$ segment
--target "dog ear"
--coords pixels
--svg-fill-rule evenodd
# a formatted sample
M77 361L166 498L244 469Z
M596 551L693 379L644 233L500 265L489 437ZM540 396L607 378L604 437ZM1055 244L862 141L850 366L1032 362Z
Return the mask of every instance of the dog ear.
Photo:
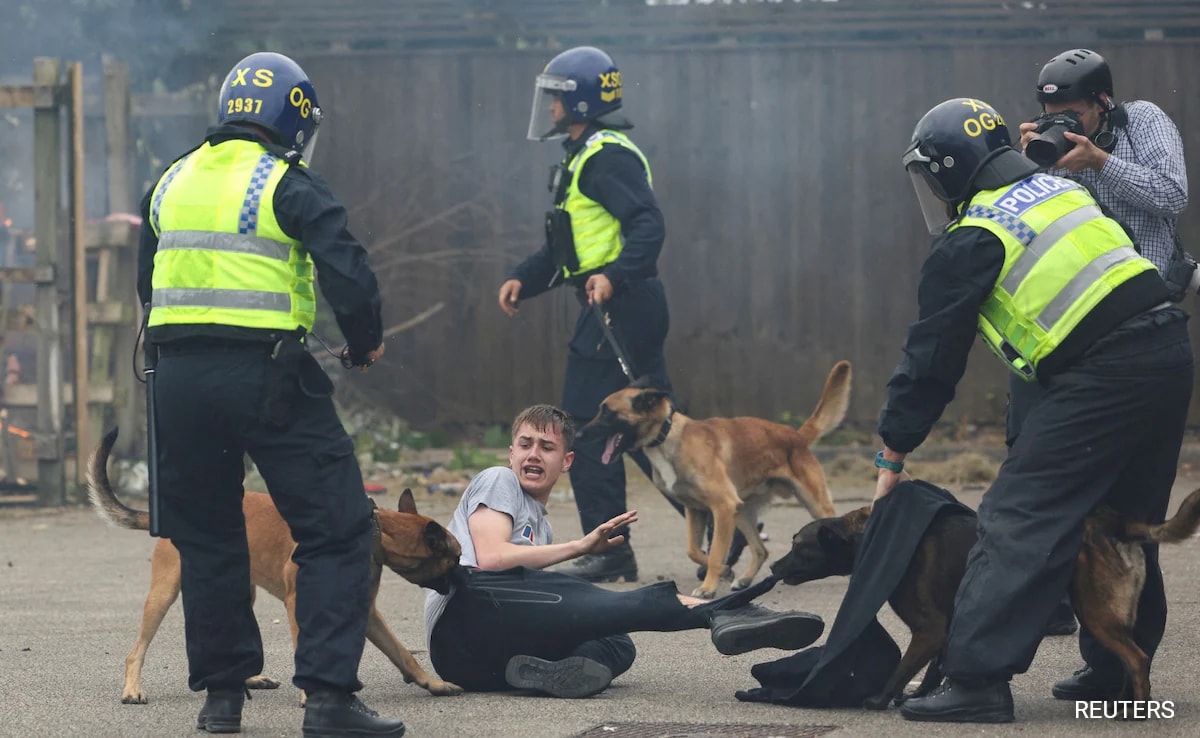
M631 404L634 412L642 414L646 414L651 412L663 398L667 397L669 393L659 389L649 389L640 393L634 397Z
M845 530L838 524L840 520L835 519L827 522L822 522L817 532L817 539L820 546L824 549L832 549L844 547L850 542Z
M402 513L417 514L417 509L413 495L410 488L405 488L399 498L398 507L398 511Z
M437 522L431 521L426 526L423 536L424 542L432 554L439 556L444 555L449 549L446 530Z

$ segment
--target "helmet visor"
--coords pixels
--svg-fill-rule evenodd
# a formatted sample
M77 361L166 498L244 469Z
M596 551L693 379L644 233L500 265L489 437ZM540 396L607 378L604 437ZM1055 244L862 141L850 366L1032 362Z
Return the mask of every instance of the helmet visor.
M545 141L563 137L566 133L568 118L562 99L562 93L576 90L575 81L557 75L541 74L536 79L527 138L534 141Z
M307 164L311 165L314 152L319 135L319 130L323 115L321 109L314 107L312 113L314 124L312 133L308 140L303 145L301 152L301 159Z
M929 170L930 158L920 152L917 146L905 153L902 161L911 179L928 231L932 235L941 235L952 218L951 210L944 196L943 188Z

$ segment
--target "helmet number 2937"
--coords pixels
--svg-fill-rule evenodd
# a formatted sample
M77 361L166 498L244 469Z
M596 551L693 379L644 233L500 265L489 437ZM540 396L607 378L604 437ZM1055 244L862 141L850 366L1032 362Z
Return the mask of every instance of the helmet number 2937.
M227 107L226 114L243 113L241 112L260 114L262 107L262 100L250 97L237 97L227 99Z

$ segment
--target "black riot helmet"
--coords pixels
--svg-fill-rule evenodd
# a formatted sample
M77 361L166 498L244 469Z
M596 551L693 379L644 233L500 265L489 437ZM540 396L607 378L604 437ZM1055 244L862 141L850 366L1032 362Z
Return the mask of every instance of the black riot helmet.
M1010 135L1003 119L992 106L975 98L955 98L941 103L927 112L917 124L902 162L912 179L929 231L933 235L940 234L956 215L959 205L978 189L975 185L976 178L983 167L1003 152L1012 151Z
M1090 50L1080 48L1060 53L1043 66L1037 81L1037 98L1040 104L1069 102L1075 100L1099 100L1102 92L1111 99L1114 95L1112 76L1109 66L1102 56Z

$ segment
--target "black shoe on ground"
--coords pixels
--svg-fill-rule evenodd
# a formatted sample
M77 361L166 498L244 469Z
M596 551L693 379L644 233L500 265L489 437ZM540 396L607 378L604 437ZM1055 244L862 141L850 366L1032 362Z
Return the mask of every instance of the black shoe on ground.
M979 723L1008 723L1014 720L1013 703L1009 682L1005 680L973 683L947 678L927 696L906 699L900 707L901 716L908 720L932 722Z
M245 689L231 690L213 689L207 691L206 698L197 719L197 729L213 733L231 734L240 732L242 711L245 699Z
M627 582L636 582L638 578L637 563L631 546L626 544L602 554L590 554L579 557L566 566L555 570L563 573L573 575L594 583L616 582L623 579Z
M330 691L308 692L302 729L303 738L335 738L352 737L356 738L375 737L397 738L405 734L405 725L401 720L381 717L367 706L354 694Z
M821 636L825 624L818 615L797 611L778 612L752 603L735 609L713 611L709 616L712 642L719 652L726 655L735 655L762 648L776 648L786 650L797 650L811 644Z
M1069 677L1055 683L1052 688L1052 696L1057 700L1078 701L1115 700L1120 698L1123 690L1124 674L1112 675L1102 674L1089 666L1084 666Z
M1078 628L1077 622L1073 610L1069 604L1064 602L1057 605L1044 631L1044 636L1066 636L1074 634Z
M583 656L574 656L555 661L550 661L527 655L517 655L508 660L505 672L505 680L509 685L519 689L531 689L559 698L581 698L595 695L608 687L613 677L609 667Z

